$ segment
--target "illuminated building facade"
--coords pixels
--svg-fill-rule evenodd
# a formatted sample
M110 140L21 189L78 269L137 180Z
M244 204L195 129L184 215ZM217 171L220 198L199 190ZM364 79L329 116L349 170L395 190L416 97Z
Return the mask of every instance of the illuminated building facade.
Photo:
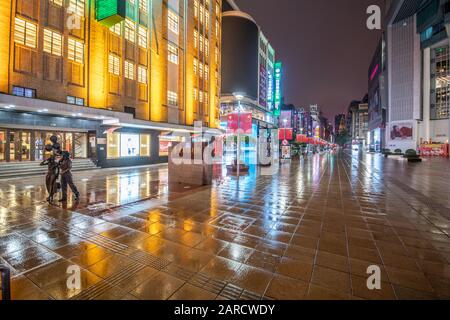
M76 157L88 157L96 159L101 166L140 165L167 161L167 147L171 144L171 132L193 132L194 123L200 121L204 127L215 128L219 126L219 110L221 47L222 0L0 0L0 109L0 161L25 161L42 160L43 147L51 134L58 134L62 145Z

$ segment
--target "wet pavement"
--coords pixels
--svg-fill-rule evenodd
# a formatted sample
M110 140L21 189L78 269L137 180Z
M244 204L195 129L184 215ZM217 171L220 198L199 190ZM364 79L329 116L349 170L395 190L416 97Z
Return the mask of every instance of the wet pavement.
M261 176L253 169L249 176L239 178L225 177L215 182L211 188L168 184L167 166L127 169L112 169L76 173L75 181L82 195L80 204L48 205L45 201L45 188L41 177L0 180L0 264L7 264L13 272L12 287L13 299L264 299L450 299L450 164L448 159L429 159L420 164L411 164L396 158L385 159L379 155L346 154L320 155L281 166L279 173L272 176ZM381 268L381 290L368 290L367 285L367 268L374 265ZM79 266L81 283L78 288L68 288L69 270Z

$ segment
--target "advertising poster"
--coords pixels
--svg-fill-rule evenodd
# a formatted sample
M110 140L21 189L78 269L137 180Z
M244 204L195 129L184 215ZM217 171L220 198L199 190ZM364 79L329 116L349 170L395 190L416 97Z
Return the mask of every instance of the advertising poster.
M121 156L124 157L132 157L139 156L139 135L133 134L128 134L122 133L121 136Z
M413 123L409 122L402 122L400 123L394 123L390 125L390 137L392 141L404 141L413 140Z

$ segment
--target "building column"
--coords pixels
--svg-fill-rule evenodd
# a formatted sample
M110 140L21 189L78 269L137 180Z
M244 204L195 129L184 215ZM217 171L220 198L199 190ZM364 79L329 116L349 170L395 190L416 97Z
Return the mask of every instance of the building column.
M431 86L430 82L431 70L431 48L427 48L423 50L423 90L423 131L418 130L423 134L422 138L426 141L430 141L431 137L430 128L431 123L430 110L431 92L430 94ZM421 137L419 134L419 138Z
M450 18L447 13L445 20L445 25L447 33L447 35L449 42L449 46L450 44ZM448 136L447 143L449 143L450 137L450 117L449 115L448 124L448 131L447 138Z

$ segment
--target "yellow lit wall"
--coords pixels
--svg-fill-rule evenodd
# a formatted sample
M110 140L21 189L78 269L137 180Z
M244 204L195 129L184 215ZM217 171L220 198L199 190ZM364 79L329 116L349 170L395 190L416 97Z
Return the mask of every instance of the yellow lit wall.
M89 64L88 74L89 84L89 88L88 105L97 108L105 108L106 104L106 80L105 78L108 74L108 62L106 37L107 31L105 28L93 19L90 22L89 41L89 47L88 45L89 54L88 58ZM91 1L90 4L92 12L95 12L95 1Z
M10 38L10 20L11 6L12 0L0 0L0 57L0 92L8 93L8 90L9 58Z

